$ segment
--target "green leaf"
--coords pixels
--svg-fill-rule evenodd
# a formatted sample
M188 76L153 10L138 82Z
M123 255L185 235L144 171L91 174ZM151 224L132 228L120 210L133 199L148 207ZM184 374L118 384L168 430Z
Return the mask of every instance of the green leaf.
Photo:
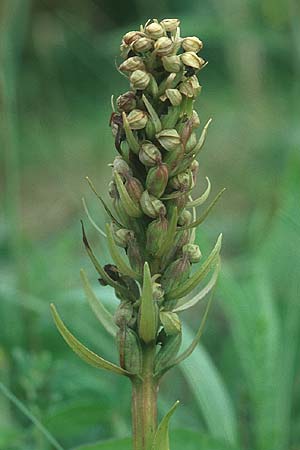
M200 152L205 142L207 134L207 131L209 126L212 121L212 118L210 118L204 127L198 142L193 150L194 157L195 156L197 156Z
M80 272L81 279L87 300L92 310L100 322L107 331L110 334L115 338L117 330L118 329L111 314L105 307L97 298L92 289L88 279L83 269L81 269Z
M114 173L114 177L119 195L123 206L124 207L126 212L129 216L134 218L138 218L142 216L142 212L139 206L140 205L136 205L128 193L118 172L116 170Z
M221 247L222 241L222 234L220 234L215 245L215 246L210 254L202 265L190 278L175 289L169 292L166 297L167 300L178 299L186 295L192 291L205 277L211 269L219 255Z
M201 196L194 200L189 201L186 205L186 208L189 208L201 206L207 199L209 196L211 189L211 185L210 181L208 177L206 177L207 183L207 187L203 194Z
M114 240L112 233L111 228L109 224L106 224L106 229L108 245L110 253L114 261L121 273L130 277L134 279L141 279L140 275L131 268L122 257L119 252L119 250Z
M51 304L51 309L54 321L60 333L66 342L77 355L83 360L94 367L99 368L105 369L114 373L121 375L131 376L131 373L112 363L107 361L87 348L87 347L80 343L75 337L67 328L61 319L54 305L55 304Z
M146 107L154 125L156 133L160 132L162 128L161 122L160 119L155 110L151 104L148 100L146 96L143 93L142 99Z
M175 411L175 410L179 404L179 401L176 401L175 403L169 411L164 417L159 425L155 435L151 450L170 450L169 439L169 423L172 416Z
M200 217L191 223L187 225L179 227L178 226L178 230L182 230L194 228L198 226L202 223L203 223L205 219L206 219L210 212L216 204L224 192L225 192L226 188L223 188L217 195L213 201L211 203Z
M196 305L197 304L207 296L216 285L218 278L218 277L220 270L220 257L219 260L216 266L212 276L208 283L205 285L206 286L199 291L195 296L188 300L184 298L180 300L172 311L175 312L180 312L188 309Z
M126 135L127 141L131 150L136 154L140 153L139 152L140 146L131 129L126 116L125 112L123 112L122 115L124 130Z
M151 275L149 267L149 263L145 262L144 267L143 280L143 284L141 300L139 322L139 335L145 343L151 342L155 339L156 335L158 318L157 317L158 312L156 304L154 302L152 288L152 284Z

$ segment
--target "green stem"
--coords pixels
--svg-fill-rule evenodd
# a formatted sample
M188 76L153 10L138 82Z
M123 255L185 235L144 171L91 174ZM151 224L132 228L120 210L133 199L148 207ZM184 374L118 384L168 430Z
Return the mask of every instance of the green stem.
M153 375L153 369L155 353L155 344L150 344L143 347L143 363L142 378L134 378L132 381L132 416L133 438L133 450L151 450L152 443L157 426L157 400L158 384Z

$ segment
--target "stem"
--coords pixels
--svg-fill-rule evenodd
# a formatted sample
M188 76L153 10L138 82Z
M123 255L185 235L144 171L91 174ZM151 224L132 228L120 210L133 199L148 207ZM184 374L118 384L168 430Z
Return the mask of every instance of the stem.
M157 426L157 402L158 384L153 375L153 368L155 353L155 344L150 344L143 347L143 363L142 378L134 378L132 381L132 417L133 439L133 450L151 450L152 443Z

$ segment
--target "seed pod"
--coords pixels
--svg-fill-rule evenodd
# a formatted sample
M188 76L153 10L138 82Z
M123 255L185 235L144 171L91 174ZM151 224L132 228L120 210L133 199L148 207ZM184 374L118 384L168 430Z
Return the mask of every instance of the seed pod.
M166 334L168 335L172 335L180 333L182 328L181 326L181 322L177 314L170 311L166 311L162 310L164 311L160 311L160 319L163 326Z
M166 37L161 37L155 42L154 47L155 51L157 55L162 57L165 56L169 55L172 53L174 46L173 42L170 38Z
M134 89L138 90L142 90L146 89L150 82L150 76L148 73L141 70L137 70L131 73L130 79L131 87Z
M147 113L143 111L138 109L134 109L128 114L127 119L131 129L136 130L143 129L146 125L148 118L148 117Z
M194 37L187 37L183 39L182 44L183 49L187 52L193 52L197 53L199 51L203 48L203 43L198 37L192 36Z
M186 143L185 150L187 154L191 152L193 152L192 151L196 145L198 140L197 141L197 137L196 133L192 132Z
M187 243L183 248L183 253L187 255L188 258L191 263L195 263L199 262L202 256L199 246L195 244L191 244Z
M148 225L146 235L146 248L149 253L153 256L155 256L159 250L162 244L166 238L168 231L168 220L163 216L155 220L154 220Z
M156 134L156 137L159 142L165 150L170 151L176 150L180 145L181 141L180 137L178 133L175 129L166 129Z
M185 66L193 68L197 70L201 69L205 63L204 59L200 57L194 52L191 51L189 52L182 53L181 58L182 61Z
M179 90L177 89L166 89L165 94L168 99L173 106L179 106L182 101L182 96Z
M144 36L144 33L137 31L133 31L126 33L123 37L122 41L125 45L130 46L134 42Z
M146 182L146 187L149 193L153 195L158 198L161 197L165 190L166 186L168 182L168 167L165 163L161 163L154 167L150 168L147 175Z
M125 184L126 189L128 193L131 198L135 203L135 204L139 204L140 199L142 194L144 190L142 185L140 181L136 178L131 176L127 176Z
M135 374L139 374L141 370L142 366L142 354L141 345L138 337L134 331L130 328L125 326L119 330L116 337L119 349L120 359L120 363L121 367Z
M180 23L179 19L163 19L160 23L168 33L169 32L175 31L180 24Z
M129 91L117 97L117 107L120 112L124 112L127 113L131 111L136 108L136 98L134 92L130 91Z
M162 159L161 154L157 147L150 141L145 141L142 145L139 154L139 160L147 167L153 167L158 164L161 163Z
M169 365L176 356L180 348L182 337L180 332L179 334L168 336L166 341L157 354L155 360L155 373L158 373Z
M115 241L117 245L123 248L127 248L129 241L134 238L134 233L130 230L123 228L119 228L115 226L113 226L113 236Z
M186 209L184 209L181 213L178 220L178 225L182 226L190 224L192 221L193 217L190 211Z
M143 192L143 193L140 200L140 204L143 211L146 215L152 218L157 218L157 217L166 215L166 209L164 204L158 199L152 195L151 196L147 190Z
M166 294L178 286L185 281L189 277L191 265L186 255L184 255L169 265L162 276L161 280L161 284Z
M113 162L113 174L115 171L117 172L122 176L124 177L132 175L132 172L128 165L121 156L116 156Z
M115 322L118 327L121 327L125 325L132 327L136 324L137 319L137 315L135 311L132 303L128 301L122 301L115 312L114 319Z
M131 57L126 60L119 66L119 70L123 71L127 71L132 72L136 70L141 70L145 71L145 65L142 58L137 56L133 56L135 57Z
M136 39L132 45L132 47L135 52L142 53L149 51L153 46L153 41L150 39L146 37L142 37L137 40Z
M165 30L164 30L163 26L156 22L152 22L154 23L151 23L145 27L145 31L149 37L153 39L157 39L161 37L165 34Z
M164 69L168 72L174 73L178 73L181 69L182 68L182 64L180 56L176 55L170 55L168 56L163 56L162 58L162 62Z

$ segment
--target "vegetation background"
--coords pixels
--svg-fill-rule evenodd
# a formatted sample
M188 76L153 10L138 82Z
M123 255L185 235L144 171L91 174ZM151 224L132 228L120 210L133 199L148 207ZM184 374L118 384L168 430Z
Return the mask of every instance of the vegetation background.
M107 165L115 155L109 124L111 94L118 95L127 89L127 82L115 69L121 35L152 17L180 17L183 35L197 35L205 42L203 54L210 64L199 74L203 90L197 106L203 125L209 117L214 117L201 162L199 192L204 189L206 174L211 178L215 192L226 185L227 193L198 233L197 239L204 254L221 230L224 234L222 274L202 344L187 362L167 376L161 388L160 414L178 398L182 402L172 422L172 450L281 450L300 450L300 374L299 370L300 316L299 280L300 256L300 158L299 154L300 132L300 6L297 0L221 0L162 0L155 2L143 0L0 0L0 105L1 109L0 224L0 450L100 449L127 449L130 432L130 387L127 381L84 365L66 346L54 327L49 311L49 303L54 300L71 330L92 348L108 358L116 358L112 342L99 325L85 302L79 279L79 269L84 266L102 300L113 307L116 303L109 288L98 288L96 277L82 247L79 222L84 216L81 200L83 195L96 222L103 227L106 216L83 180L87 173L106 198L110 172ZM201 306L186 315L185 343L190 337L202 316ZM105 240L89 225L89 232L103 263L108 261ZM86 444L111 439L109 444Z

